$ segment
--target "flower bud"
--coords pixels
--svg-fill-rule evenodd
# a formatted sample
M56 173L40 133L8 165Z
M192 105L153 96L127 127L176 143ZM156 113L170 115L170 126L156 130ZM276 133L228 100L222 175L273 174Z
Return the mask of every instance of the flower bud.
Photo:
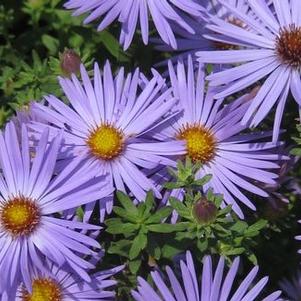
M73 50L71 49L66 49L61 56L61 63L60 65L62 70L65 75L69 76L73 73L77 74L80 70L81 60L80 56Z
M205 198L201 198L201 199L197 201L193 208L193 215L197 221L198 223L203 224L209 223L215 220L217 213L218 209L217 208L213 202L209 201Z

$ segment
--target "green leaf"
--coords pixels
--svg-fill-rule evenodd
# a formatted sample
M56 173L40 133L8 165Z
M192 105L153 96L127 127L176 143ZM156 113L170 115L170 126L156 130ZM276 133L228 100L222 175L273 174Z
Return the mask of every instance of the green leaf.
M212 224L211 227L219 232L220 232L220 234L222 233L226 235L230 235L231 234L231 230L230 232L229 230L224 228L222 225L216 224Z
M138 208L139 215L143 220L147 219L150 215L150 212L154 205L155 204L154 199L153 193L150 190L147 194L146 198L144 203L140 203L137 208Z
M187 224L185 223L169 224L163 223L165 224L149 225L147 226L148 230L153 232L162 233L169 233L177 231L182 231L186 229L187 228Z
M256 255L254 254L252 254L248 256L248 258L253 264L254 265L258 265L258 261Z
M186 186L186 183L182 181L179 181L175 182L169 182L164 184L164 188L169 189L169 190L181 188Z
M167 170L170 175L174 178L176 179L177 177L177 170L174 169L170 167L167 167Z
M177 244L173 242L172 243L168 243L164 244L163 248L162 249L162 257L166 258L171 259L176 255L180 253L184 250L186 246L183 246L182 242Z
M134 213L126 211L126 210L120 207L114 206L113 209L114 212L119 216L133 223L137 223L138 219L138 215Z
M176 235L176 239L180 241L185 239L194 240L196 237L197 239L197 233L195 232L189 232L183 231L185 232L177 232Z
M139 259L131 261L129 263L129 268L131 273L136 275L140 267L142 262L140 261L142 260Z
M129 252L129 258L132 260L136 258L142 250L146 247L147 241L147 237L143 232L142 234L141 230L134 240Z
M242 233L248 228L248 224L245 222L241 221L237 221L234 225L230 227L230 230L233 231L240 233Z
M295 156L301 156L301 148L294 148L290 151L290 155L291 154Z
M110 224L106 230L106 232L113 234L130 234L138 230L140 226L136 224L128 223L124 223L120 222L122 223L118 223L111 225Z
M160 209L148 218L145 223L148 224L154 224L159 223L164 219L168 217L171 213L173 209L170 207L167 206Z
M138 210L137 208L129 197L124 193L120 191L117 191L116 194L117 198L126 211L130 212L131 214L139 216L138 215Z
M120 240L117 242L112 242L110 246L107 251L110 254L115 254L128 258L129 254L129 250L132 242L128 240Z
M232 211L232 209L231 205L228 206L218 211L217 216L217 217L226 215Z
M241 247L237 248L232 248L228 250L224 251L223 250L223 255L228 256L233 256L242 254L245 250L245 248Z
M198 240L197 243L197 248L202 252L204 252L208 247L208 239L204 239L202 240Z
M152 257L157 260L159 260L161 256L161 249L157 242L155 241L155 237L149 237L149 241L152 242L148 244L147 249L148 254Z
M189 219L191 217L191 213L189 209L180 201L177 199L173 197L171 197L170 196L169 201L172 207L176 210L179 215L185 218Z
M206 175L202 178L198 180L196 180L194 181L194 185L201 186L203 186L211 180L212 176L213 175L207 174L209 175Z
M143 218L148 218L153 207L155 202L154 201L154 196L152 191L149 191L147 194L145 201L145 210L143 214Z
M117 39L109 32L105 30L100 33L99 34L99 38L100 36L102 42L106 48L113 56L119 60L124 60L126 57L125 53L123 53L119 43Z
M260 220L254 224L248 227L248 228L244 233L244 235L250 237L258 235L259 231L266 227L267 223L268 223L267 220L262 219Z
M42 35L42 42L44 46L48 49L51 55L57 54L59 46L59 41L51 36L47 34L43 34L45 35Z
M78 207L76 211L76 215L77 215L80 221L82 221L84 216L84 211L82 207Z

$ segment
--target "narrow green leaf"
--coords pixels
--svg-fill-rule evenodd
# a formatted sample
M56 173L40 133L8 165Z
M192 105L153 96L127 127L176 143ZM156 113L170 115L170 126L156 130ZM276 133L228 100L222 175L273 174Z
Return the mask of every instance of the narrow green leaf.
M42 42L44 46L48 49L51 55L53 55L57 53L59 45L59 41L51 36L47 34L43 34L42 37Z
M115 254L128 258L129 254L129 250L131 245L131 241L127 240L120 240L117 242L112 242L107 252L110 254Z
M119 216L131 222L136 223L138 220L138 215L134 213L127 211L124 209L120 207L114 206L113 209L114 212Z
M147 227L149 231L160 233L169 233L177 231L182 231L186 229L187 228L187 224L186 223L168 224L164 224L148 225Z
M267 221L267 220L262 219L258 221L252 225L248 227L248 228L245 233L250 232L256 231L260 231L261 229L265 228L268 222Z
M131 214L139 216L138 215L138 210L137 208L129 197L124 193L120 191L117 191L116 194L117 198L126 211L130 212Z
M131 273L135 275L136 275L140 267L142 262L140 261L142 260L138 259L136 260L130 261L129 264L129 268Z
M108 226L108 227L106 230L106 232L113 234L129 234L134 232L138 230L140 226L136 224L128 223L116 223L116 224Z
M203 186L211 180L212 177L213 176L209 174L209 175L204 176L204 177L198 180L196 180L194 181L194 185L201 186Z
M152 191L149 191L147 194L145 201L145 210L143 214L143 218L145 218L145 220L148 216L149 217L151 211L154 205L154 196Z
M145 223L148 224L154 224L159 223L164 219L168 217L171 213L173 209L170 207L167 206L160 209L148 218Z
M248 224L245 222L241 221L237 221L234 225L230 227L230 230L233 231L240 233L242 233L248 228Z
M147 241L147 237L144 233L140 232L139 233L134 240L129 252L129 258L132 260L136 258L142 250L146 247Z
M191 217L191 213L189 209L180 201L177 199L173 197L171 197L170 196L169 201L172 207L176 210L179 215L185 218L189 218Z

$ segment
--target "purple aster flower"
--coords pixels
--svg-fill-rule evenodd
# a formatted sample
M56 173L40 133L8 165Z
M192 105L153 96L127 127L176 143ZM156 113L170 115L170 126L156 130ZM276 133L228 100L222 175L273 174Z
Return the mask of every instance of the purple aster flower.
M70 0L65 3L66 9L75 9L74 15L80 15L84 13L90 13L84 22L86 24L99 18L103 18L98 27L99 32L104 29L117 19L121 24L121 29L120 42L124 47L125 51L130 46L139 21L143 42L148 45L149 31L149 14L162 40L174 48L178 46L173 31L172 24L178 24L184 31L194 34L193 30L184 19L185 15L198 16L203 8L193 0L163 0L159 1L149 0L131 0L124 2L124 0L95 0L91 1L79 0Z
M48 268L42 272L34 270L31 274L32 291L28 291L24 284L19 285L16 292L11 292L7 300L22 301L40 300L47 301L68 301L75 300L79 301L86 300L94 300L105 301L114 300L115 292L107 289L117 284L115 280L108 279L121 270L122 270L123 266L114 268L109 270L101 271L91 275L91 282L89 283L84 281L69 269L64 269L52 264L47 260L44 265Z
M194 31L193 35L185 31L180 27L177 24L173 25L173 30L177 38L177 48L174 49L159 39L155 39L151 40L156 44L156 49L162 51L174 51L178 54L171 59L175 63L180 56L186 58L189 54L195 59L197 51L209 50L234 49L240 45L240 44L235 43L235 38L231 37L230 41L236 45L228 43L226 39L220 40L221 38L209 40L203 36L209 33L209 32L205 25L209 22L212 15L218 16L222 19L241 26L243 26L242 22L236 18L216 0L206 2L204 13L198 17L187 19L187 22ZM227 2L235 7L239 10L245 13L250 13L250 8L245 0L226 0ZM158 65L166 64L166 60Z
M167 157L185 153L184 142L175 141L165 142L158 142L153 139L146 138L146 134L156 125L162 121L163 115L167 120L173 116L169 113L171 108L175 106L177 100L171 98L171 91L160 92L165 86L165 82L159 74L155 74L151 80L147 81L137 69L133 74L125 76L123 67L114 78L108 61L102 74L96 63L94 70L94 83L91 82L86 71L82 65L81 71L83 84L74 76L70 79L60 78L60 83L71 105L69 106L53 96L45 97L52 108L36 103L33 107L33 112L39 117L44 119L45 123L34 122L31 127L38 132L45 128L49 128L51 135L56 136L59 129L64 128L64 142L66 153L61 155L61 159L70 160L80 157L91 165L96 174L108 173L110 185L115 187L119 190L126 191L126 186L138 201L144 201L147 190L153 190L158 198L160 193L151 180L147 178L141 169L151 169L161 164L175 166L175 161ZM112 205L112 197L105 202L100 203L101 218L105 217L105 209L110 212ZM85 209L87 219L93 209L93 205Z
M243 125L250 121L250 126L256 126L262 121L275 104L276 110L273 134L273 142L278 139L281 120L289 91L291 91L297 103L301 106L301 81L300 77L301 57L301 19L297 13L301 8L299 1L287 0L274 0L271 6L266 1L258 0L248 1L256 18L251 17L224 1L219 1L236 17L253 30L251 31L216 17L211 17L211 24L207 28L223 36L231 42L232 37L244 48L237 50L211 51L203 51L196 53L200 61L215 64L239 64L227 70L215 73L207 77L211 86L223 86L223 90L214 95L216 99L226 97L249 86L264 78L262 86L242 119Z
M287 279L282 280L279 284L284 294L288 296L290 301L297 301L301 300L301 271L298 271L295 276L291 280Z
M157 301L225 301L229 300L234 301L250 301L255 300L270 301L279 300L281 292L277 291L264 298L262 292L268 281L268 277L264 277L255 284L253 283L260 267L255 266L248 274L240 284L238 288L234 290L233 286L238 270L240 260L238 256L234 261L227 274L224 272L225 268L225 259L221 257L215 272L212 267L212 260L210 256L203 257L203 267L200 284L199 284L191 254L187 251L186 256L186 262L180 261L181 281L175 274L170 267L166 267L167 278L157 271L151 273L152 278L156 287L156 290L142 278L138 277L138 290L131 293L136 301L149 301L147 300Z
M74 230L99 230L96 226L73 221L64 220L52 215L54 214L108 196L113 191L106 185L100 185L99 179L94 178L92 173L82 174L79 169L80 161L74 161L53 178L54 169L62 138L60 133L49 143L48 130L44 131L35 151L29 147L28 133L24 124L20 139L18 139L14 124L9 122L4 132L0 132L0 167L2 172L0 176L0 243L1 247L0 254L0 273L6 277L0 277L0 291L8 290L19 282L23 282L30 291L31 285L30 280L30 269L44 270L44 259L48 258L60 266L64 264L76 271L85 281L90 281L90 277L84 270L95 267L82 258L86 255L91 255L95 253L90 247L100 248L97 241Z
M252 93L245 95L228 105L221 107L222 99L214 101L213 96L217 90L209 88L205 96L204 69L199 64L196 80L191 56L189 57L187 73L183 61L179 61L176 72L171 64L169 64L170 79L175 98L179 99L179 106L183 111L181 115L175 116L170 122L170 126L156 130L155 137L164 141L173 140L182 140L186 142L186 154L194 161L200 161L203 165L195 177L200 178L207 174L212 174L212 179L203 187L207 189L211 186L216 193L223 194L225 203L232 206L233 210L237 213L239 217L243 218L243 213L237 201L241 202L253 210L257 210L245 192L250 192L263 197L268 197L268 193L256 185L255 181L267 184L275 184L278 174L271 171L280 168L277 161L285 158L275 150L277 144L265 142L265 138L270 136L271 132L260 132L249 134L240 134L248 127L241 124L241 119L252 102ZM183 189L173 190L173 195L181 199L184 193Z

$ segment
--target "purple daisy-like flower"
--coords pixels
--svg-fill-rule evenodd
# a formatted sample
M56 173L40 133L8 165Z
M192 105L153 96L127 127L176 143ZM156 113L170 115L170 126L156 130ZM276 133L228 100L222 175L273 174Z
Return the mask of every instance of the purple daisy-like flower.
M242 121L245 125L249 120L251 126L256 126L262 121L276 103L276 109L273 134L273 142L278 139L281 120L289 91L291 91L297 103L301 106L301 81L300 76L301 58L301 19L298 12L301 8L299 1L289 0L274 0L270 6L266 1L258 0L249 0L248 2L256 18L251 17L225 1L219 1L236 17L253 30L251 31L216 17L212 17L207 28L223 36L231 42L232 37L244 48L237 50L211 51L202 51L197 53L199 61L216 64L241 64L230 69L212 74L208 76L211 86L223 86L223 90L215 95L216 99L228 96L249 86L264 78L262 86L243 117Z
M231 206L241 219L244 215L236 200L241 202L253 210L257 209L244 191L250 192L263 197L268 197L268 193L258 186L254 181L269 184L274 184L278 174L271 171L280 168L277 161L285 158L275 150L276 145L281 145L281 143L276 144L269 142L265 142L265 138L270 136L271 132L263 132L248 134L241 134L247 127L241 124L241 119L252 101L253 93L245 95L228 105L221 107L222 99L214 102L213 97L216 90L209 88L205 96L204 70L200 64L195 78L194 68L191 57L189 57L187 73L183 61L178 62L176 71L170 62L169 68L171 83L174 95L179 101L179 107L183 110L182 114L175 117L170 121L170 126L160 129L156 129L155 137L164 141L173 140L182 140L186 142L186 154L194 161L200 161L203 165L195 177L200 178L207 174L212 174L212 179L203 187L207 189L211 186L216 193L223 194L225 203ZM181 199L185 193L183 189L173 190L173 195Z
M83 86L75 76L70 79L60 78L60 83L70 103L71 107L53 96L45 97L52 108L37 103L33 105L33 113L45 120L45 123L33 122L31 126L37 133L45 128L49 128L51 134L55 136L60 128L65 129L63 136L66 153L61 155L61 159L68 160L79 157L94 166L89 169L94 170L96 174L108 173L110 185L125 192L127 187L138 201L144 201L147 190L153 190L157 197L162 196L154 184L141 169L151 169L161 165L170 165L175 166L175 161L167 157L183 154L185 150L185 143L177 141L161 142L146 137L146 133L150 132L154 126L162 121L163 116L167 116L167 120L173 116L170 112L171 108L175 106L177 100L171 98L171 91L160 92L165 86L165 82L158 73L149 81L144 78L138 70L126 76L122 67L114 79L109 62L107 62L102 75L96 63L94 70L94 80L93 85L83 65L81 71ZM109 198L106 202L100 202L101 219L105 216L105 209L110 212L113 199ZM86 209L86 217L90 215L93 209L93 204Z
M99 32L104 29L117 19L121 24L121 29L120 42L124 47L125 51L130 46L138 23L139 21L143 42L148 45L149 31L149 14L158 32L163 41L175 48L177 47L177 42L173 32L172 24L178 24L184 31L194 34L193 30L185 20L185 15L198 16L203 9L202 7L192 0L163 0L159 1L149 0L130 0L125 2L124 0L95 0L91 1L79 0L70 0L65 3L66 9L75 9L74 15L80 15L88 12L89 16L84 21L85 24L89 23L94 20L103 17L101 22L98 27Z
M24 284L19 285L16 291L7 293L7 301L11 300L18 301L42 300L45 301L68 301L75 300L79 301L86 300L91 300L105 301L114 300L115 292L107 289L117 284L116 280L109 279L115 274L122 270L123 266L91 274L91 282L88 283L84 281L70 270L61 268L47 261L45 263L46 270L42 272L34 270L31 274L32 291L28 291Z
M189 251L186 254L186 262L182 261L180 263L181 274L182 278L180 282L170 266L166 268L167 277L165 277L157 271L151 273L152 278L157 289L155 289L141 277L138 278L138 290L131 293L136 301L149 301L147 300L157 301L225 301L229 300L234 301L251 301L255 300L270 301L279 300L281 292L277 291L271 294L266 297L262 297L262 291L268 281L268 277L264 277L255 284L253 283L258 273L259 267L257 266L252 269L240 284L238 288L234 290L233 286L238 271L240 260L238 256L234 261L227 274L224 274L225 266L225 259L221 257L214 272L212 265L212 260L210 256L205 256L203 260L203 267L200 284L198 281L192 257Z
M209 33L209 32L205 25L209 22L212 15L218 16L222 19L243 26L243 24L224 8L217 0L207 1L204 13L198 17L187 19L187 23L193 28L194 34L188 33L175 24L173 26L173 30L177 38L177 48L173 49L170 45L162 43L162 40L158 39L153 39L153 42L156 44L155 49L162 51L172 51L176 52L176 56L171 59L176 62L179 57L187 57L190 55L194 58L196 58L196 52L204 50L210 50L233 49L240 46L235 43L235 36L230 38L231 43L227 43L227 39L220 40L220 38L215 40L208 40L203 36ZM245 0L225 0L230 4L246 14L250 12L250 8ZM165 61L159 64L160 65L166 63ZM232 43L237 45L230 44Z
M76 271L85 281L90 281L90 277L85 270L95 267L81 257L95 254L91 247L100 248L99 243L95 240L74 230L98 230L99 227L74 221L63 220L52 215L107 196L113 192L107 185L101 185L99 179L94 178L94 174L90 173L81 174L80 169L80 161L74 161L54 177L54 169L62 138L60 133L49 143L48 130L44 131L35 151L29 145L28 133L24 124L22 128L20 140L20 144L14 124L10 122L6 127L5 131L0 133L0 165L1 169L0 180L0 243L1 247L0 254L0 273L6 277L0 277L0 291L8 290L19 282L23 282L29 290L31 289L30 272L32 268L43 271L45 257L60 266L64 264Z

